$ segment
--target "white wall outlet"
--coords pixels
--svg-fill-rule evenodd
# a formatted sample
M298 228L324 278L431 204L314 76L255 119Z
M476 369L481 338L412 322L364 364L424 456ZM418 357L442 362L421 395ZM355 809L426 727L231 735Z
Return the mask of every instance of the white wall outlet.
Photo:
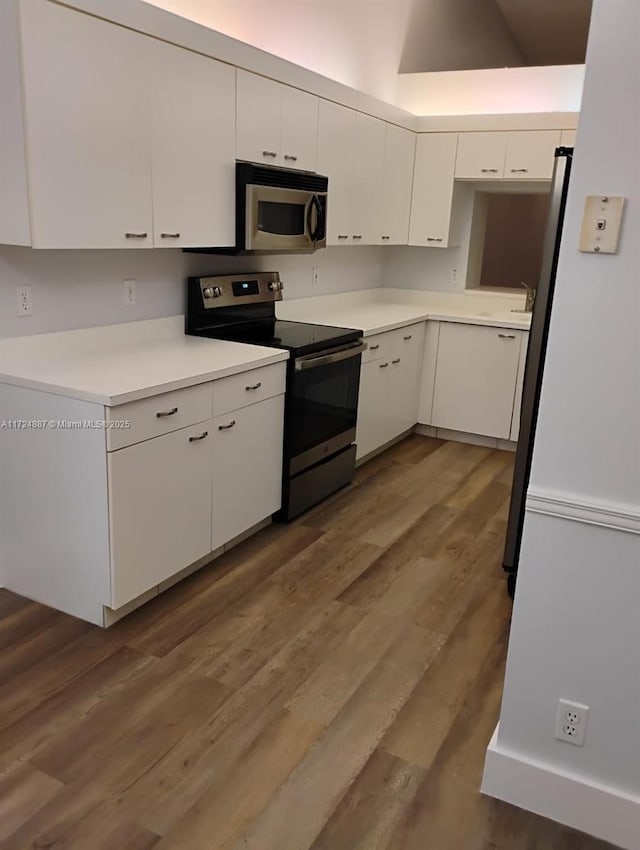
M556 720L556 724L555 737L559 740L578 746L584 746L589 708L588 706L563 699L559 699Z
M312 270L312 286L314 287L318 287L319 285L319 270L317 267L313 267Z
M136 283L135 279L125 279L123 283L124 285L124 300L126 305L136 305Z
M25 286L16 288L17 310L17 315L20 317L32 316L32 307L31 286Z
M458 273L456 268L452 268L454 269L451 269L450 280L451 284L456 284L457 280L457 277Z
M588 252L608 254L617 253L625 199L623 196L616 196L598 195L600 196L586 196L579 246L580 252Z

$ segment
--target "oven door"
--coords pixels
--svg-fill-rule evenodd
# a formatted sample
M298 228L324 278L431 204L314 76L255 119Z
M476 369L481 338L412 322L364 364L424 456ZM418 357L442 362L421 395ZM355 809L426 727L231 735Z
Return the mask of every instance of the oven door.
M358 341L348 345L306 356L296 358L293 365L293 377L289 397L285 445L287 473L293 476L351 444L355 438L361 363L361 354L366 348L366 343Z
M323 247L326 243L325 234L325 225L326 195L320 195L311 191L249 184L245 187L245 242L244 249L248 251L301 252L313 252L316 247Z

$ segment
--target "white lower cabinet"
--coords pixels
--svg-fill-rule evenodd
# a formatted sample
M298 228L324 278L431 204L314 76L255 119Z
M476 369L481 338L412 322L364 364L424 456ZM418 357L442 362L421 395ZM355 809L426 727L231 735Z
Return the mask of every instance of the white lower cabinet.
M216 417L213 422L212 447L213 458L211 551L218 548L277 511L281 505L284 396L280 395Z
M108 454L108 474L112 592L111 607L117 609L207 554L211 549L211 513L212 505L210 456L213 424L211 420L195 425Z
M442 322L440 327L431 423L434 427L508 440L511 436L516 386L523 331L486 326Z
M374 336L376 348L371 360L371 347L361 371L356 441L357 445L356 459L361 459L417 424L419 392L423 355L425 324L421 322L410 326Z

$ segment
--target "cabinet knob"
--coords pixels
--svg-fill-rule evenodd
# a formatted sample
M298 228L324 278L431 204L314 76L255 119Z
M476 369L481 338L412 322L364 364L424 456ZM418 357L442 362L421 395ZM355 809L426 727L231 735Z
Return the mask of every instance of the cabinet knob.
M362 235L360 234L354 234L353 237L354 240L358 240L362 239Z
M348 239L348 235L346 234L338 234L338 239L343 240L344 240Z
M496 168L482 168L480 173L498 173L498 169Z
M369 350L372 351L378 350L380 348L380 344L377 344L369 346Z
M223 431L228 430L232 428L236 425L236 420L232 420L231 422L225 425L219 425L218 428L219 431Z
M259 389L262 385L262 383L261 382L257 382L257 383L253 385L249 385L245 387L245 391L251 391Z
M389 240L390 238L390 236L388 235L384 235L380 238L382 238L382 240Z
M443 238L441 237L427 237L427 242L443 242Z
M512 173L527 173L529 169L525 168L511 168L510 171Z
M379 365L379 368L384 368L388 367L389 363L387 362L386 362Z
M180 232L169 233L167 232L163 232L160 234L162 239L175 238L180 238Z
M162 418L171 416L177 413L178 412L178 408L177 406L167 411L162 411L156 412L156 417L158 418Z
M288 161L293 161L293 162L297 161L298 157L296 155L284 154L284 159Z
M399 358L395 358L397 359L394 359L390 362L394 365L400 363L401 359Z
M506 334L500 333L499 332L498 337L502 339L516 339L516 335L514 334Z
M262 153L263 156L273 157L277 157L277 152L268 150L263 150Z
M148 234L147 232L126 232L124 236L128 239L142 239L147 238Z
M404 342L412 339L412 334L410 334L403 337Z
M208 431L204 431L198 436L190 436L189 438L189 442L195 442L200 441L204 439L208 436Z

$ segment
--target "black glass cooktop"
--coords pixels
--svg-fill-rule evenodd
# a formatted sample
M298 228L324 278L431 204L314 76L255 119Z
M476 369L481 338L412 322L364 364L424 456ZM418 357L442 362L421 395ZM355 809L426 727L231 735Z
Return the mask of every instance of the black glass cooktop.
M361 330L334 327L307 323L266 319L261 321L240 322L213 327L200 331L199 335L216 338L286 349L297 355L310 353L355 341L363 335Z

